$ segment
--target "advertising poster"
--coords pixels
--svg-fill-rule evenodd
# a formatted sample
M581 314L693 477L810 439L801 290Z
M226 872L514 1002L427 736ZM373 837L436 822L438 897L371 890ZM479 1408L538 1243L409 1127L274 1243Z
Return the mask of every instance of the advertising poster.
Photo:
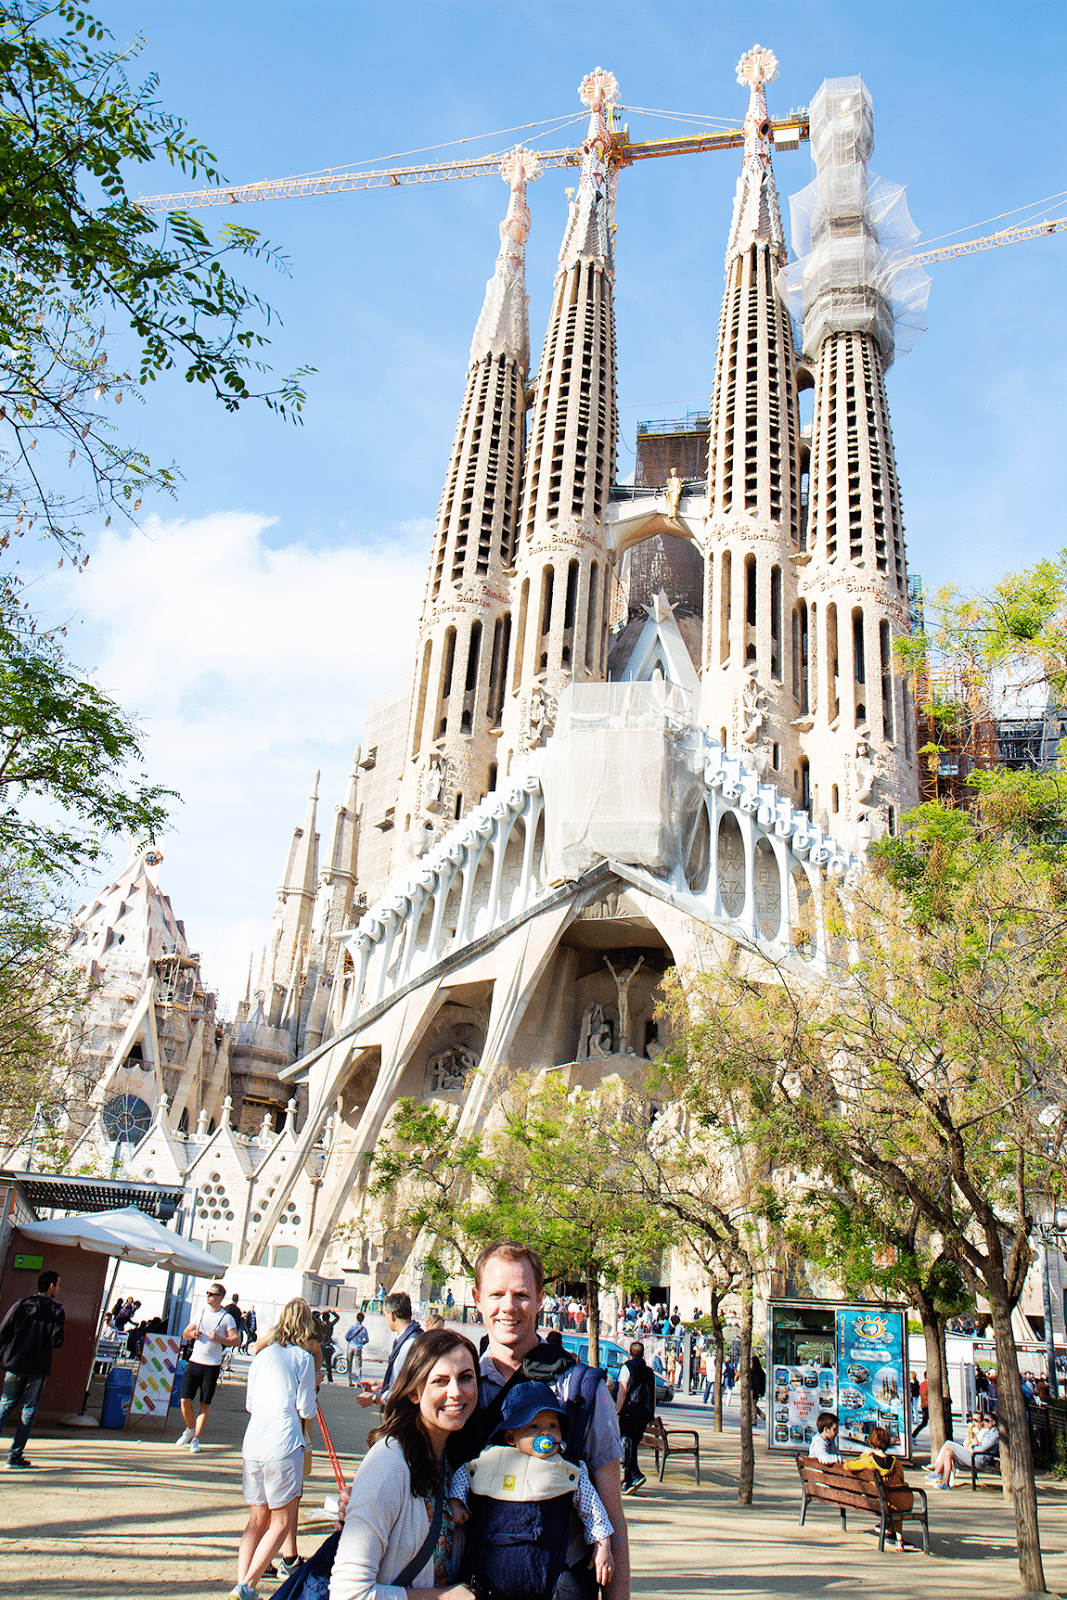
M175 1375L179 1359L180 1341L177 1337L165 1334L147 1334L144 1340L140 1365L137 1372L129 1412L130 1417L139 1415L159 1417L165 1427Z
M840 1439L863 1445L869 1429L877 1423L889 1429L891 1450L897 1454L910 1455L909 1405L903 1316L898 1312L844 1306L836 1311L836 1342Z
M830 1367L807 1364L798 1366L775 1363L772 1369L773 1380L771 1422L771 1438L777 1446L804 1450L814 1438L816 1418L821 1410L836 1410L836 1382L834 1370Z

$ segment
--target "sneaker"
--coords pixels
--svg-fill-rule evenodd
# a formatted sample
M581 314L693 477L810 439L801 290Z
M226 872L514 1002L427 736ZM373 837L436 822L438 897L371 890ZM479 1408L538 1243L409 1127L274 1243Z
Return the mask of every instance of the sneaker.
M632 1487L635 1491L638 1490L646 1484L647 1480L646 1475L639 1474L634 1481Z
M17 1457L9 1457L7 1463L8 1470L32 1469L33 1464L29 1459L23 1456Z
M237 1583L230 1592L226 1600L259 1600L256 1590L249 1584Z
M200 1453L201 1447L199 1440L194 1435L189 1445L189 1454L195 1454Z
M186 1427L174 1443L179 1446L187 1445L194 1439L194 1429Z
M281 1575L288 1577L295 1573L302 1564L304 1559L298 1555L293 1558L287 1558L279 1554L275 1559Z

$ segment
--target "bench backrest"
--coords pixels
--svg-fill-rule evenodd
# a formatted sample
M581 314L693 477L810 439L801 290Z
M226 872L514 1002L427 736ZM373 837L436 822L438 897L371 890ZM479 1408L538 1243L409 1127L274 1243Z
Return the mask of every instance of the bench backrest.
M652 1446L659 1444L662 1448L666 1443L666 1432L663 1422L659 1417L655 1417L646 1427L642 1442Z
M833 1503L876 1512L880 1510L881 1500L876 1475L869 1469L850 1471L821 1463L811 1457L797 1456L797 1468L808 1496Z

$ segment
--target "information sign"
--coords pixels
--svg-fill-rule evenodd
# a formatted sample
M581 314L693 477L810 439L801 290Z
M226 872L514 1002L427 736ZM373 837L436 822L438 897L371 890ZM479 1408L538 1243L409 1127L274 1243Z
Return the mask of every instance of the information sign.
M836 1310L836 1331L839 1428L843 1438L864 1445L869 1429L877 1423L889 1429L890 1448L898 1451L903 1440L910 1440L909 1415L909 1396L904 1347L904 1319L899 1312L862 1307L843 1307Z

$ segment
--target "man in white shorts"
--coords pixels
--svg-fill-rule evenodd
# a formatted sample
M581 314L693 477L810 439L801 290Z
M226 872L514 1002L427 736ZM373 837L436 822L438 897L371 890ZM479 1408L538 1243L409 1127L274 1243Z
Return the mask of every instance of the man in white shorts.
M218 1380L224 1349L239 1344L240 1337L232 1316L222 1309L225 1292L224 1286L215 1282L207 1291L207 1308L184 1330L183 1340L196 1340L183 1377L180 1395L181 1414L186 1427L175 1443L187 1446L191 1454L199 1453L201 1437L205 1428ZM193 1400L198 1398L200 1406L199 1416L194 1415Z

